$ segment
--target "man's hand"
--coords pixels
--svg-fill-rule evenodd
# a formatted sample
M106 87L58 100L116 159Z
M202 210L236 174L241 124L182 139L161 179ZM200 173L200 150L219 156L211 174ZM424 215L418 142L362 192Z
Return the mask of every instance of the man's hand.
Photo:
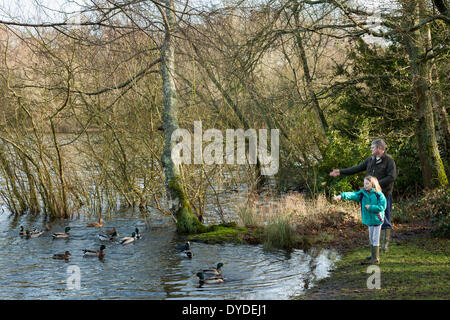
M337 195L333 197L332 200L337 201L341 200L342 198L342 196L341 195Z
M330 171L330 176L335 177L340 175L340 173L339 169L334 169L331 173Z

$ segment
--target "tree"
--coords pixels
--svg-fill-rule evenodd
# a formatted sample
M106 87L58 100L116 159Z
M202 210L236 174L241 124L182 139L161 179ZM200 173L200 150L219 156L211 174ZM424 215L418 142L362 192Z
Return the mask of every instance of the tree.
M433 188L447 185L448 181L442 160L440 156L437 143L431 98L429 78L430 71L431 49L427 45L427 34L426 29L429 24L435 21L443 21L448 24L450 20L447 14L434 15L427 9L427 0L400 0L388 9L392 12L384 14L383 21L376 21L385 29L375 30L366 19L374 14L355 6L349 1L340 2L332 0L325 0L316 2L304 1L314 5L331 4L351 23L326 27L331 30L345 30L346 37L360 37L367 35L383 38L392 41L396 37L401 39L400 41L407 53L408 57L411 79L411 89L414 96L414 102L417 120L416 125L416 133L418 144L418 152L421 164L423 182L426 188ZM449 49L445 44L438 50L434 50L434 58ZM445 9L442 1L436 2L441 13L449 13Z
M164 169L166 185L169 195L170 209L174 212L177 219L177 230L186 233L193 233L201 231L204 227L199 221L192 211L189 201L183 189L180 177L180 172L178 166L172 161L172 150L175 142L172 138L172 134L178 127L178 110L174 77L175 77L175 59L174 55L175 51L174 32L176 25L173 0L168 0L164 2L165 6L164 10L161 9L164 19L165 33L161 53L161 71L163 82L163 99L164 103L163 124L165 139L165 145L162 157L162 161Z
M434 115L431 97L429 78L430 70L430 59L427 55L427 34L425 26L421 28L414 28L427 18L426 0L415 0L413 1L402 1L401 4L405 13L404 17L405 27L409 31L403 38L408 55L411 72L411 80L413 93L414 93L417 118L416 130L419 150L418 150L421 163L423 180L425 188L433 188L447 185L448 181L441 157L438 148L435 130Z
M174 35L177 28L176 13L181 18L191 15L186 10L195 10L184 3L183 11L177 11L173 0L161 1L94 1L80 5L77 22L72 15L68 20L63 14L60 21L28 23L16 20L8 21L0 21L3 25L20 29L19 34L25 28L34 28L30 38L39 45L40 36L44 43L45 51L43 60L51 67L52 63L67 64L67 85L63 86L56 81L50 85L26 84L26 88L32 87L40 89L46 93L59 92L64 98L55 112L50 113L49 119L57 153L56 162L64 214L66 216L67 191L59 142L56 138L55 119L79 102L86 107L86 114L78 115L74 112L74 117L83 129L81 134L86 134L91 154L97 161L107 177L122 194L130 206L134 206L135 200L129 193L136 193L142 205L145 200L130 174L130 167L134 165L129 159L124 136L120 134L121 128L117 126L117 122L114 107L122 101L143 78L155 72L154 67L160 63L161 69L164 110L162 118L165 137L165 145L161 161L163 166L168 197L172 205L170 208L177 218L179 232L197 232L202 226L192 211L183 190L178 168L173 164L171 157L172 142L171 138L173 131L178 128L178 110L174 77L175 71L174 49L176 44ZM104 162L103 155L99 155L99 147L96 151L87 129L97 126L105 129L105 140L117 147L117 157L113 155L119 170L113 174L122 177L122 182L112 177L109 168L113 164ZM108 53L116 65L94 66L101 70L111 69L112 73L95 74L81 63L77 66L71 65L78 53L83 51L83 46L89 48L104 48L103 52L96 51L93 55L95 61L100 53ZM139 34L134 40L140 41L144 35L148 41L146 46L160 51L160 58L145 63L143 68L126 78L142 60L153 56L150 50L143 49L138 45L135 51L126 51L124 47L108 50L116 44L125 44L124 38L132 40L132 34ZM60 57L56 52L64 47L64 41L71 42L72 55ZM48 40L42 36L42 30L50 30L54 33L52 39ZM79 69L85 72L78 81ZM45 11L44 6L36 2L37 6ZM102 104L109 100L109 104L105 108ZM28 112L33 122L32 113Z

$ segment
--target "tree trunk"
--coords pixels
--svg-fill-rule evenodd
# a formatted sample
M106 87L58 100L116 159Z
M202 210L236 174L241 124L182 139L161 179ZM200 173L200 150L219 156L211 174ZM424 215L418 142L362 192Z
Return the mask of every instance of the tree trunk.
M431 90L431 99L434 112L434 119L436 123L436 136L439 150L440 148L442 158L448 163L450 154L450 128L448 118L448 114L445 106L442 100L442 92L440 84L438 71L436 68L434 58L429 62L431 63L430 70L429 79ZM427 51L429 51L431 55L434 55L432 44L432 40L431 29L429 25L426 26L427 32Z
M163 84L163 102L164 106L163 117L163 126L165 137L165 144L162 157L162 161L165 177L165 182L168 194L170 209L177 219L177 231L181 233L196 233L205 228L200 222L193 212L182 186L179 170L179 167L172 161L171 154L173 145L171 140L172 134L178 127L178 110L174 77L175 64L174 55L174 42L172 32L175 25L174 4L173 0L164 1L165 9L161 10L165 15L166 26L165 37L162 47L161 54L161 69Z
M328 132L328 124L322 109L321 108L315 92L313 88L313 83L311 74L309 69L308 62L301 35L299 30L295 30L295 35L296 41L300 56L303 68L304 78L306 83L306 87L310 100L320 122L323 131L326 135ZM298 13L298 5L296 5L293 10L294 10L293 14L295 19L296 27L300 26Z
M446 185L448 181L438 149L435 131L435 126L433 116L433 109L431 101L431 95L428 82L429 76L429 63L424 57L426 46L426 35L421 29L410 32L405 36L406 46L411 70L412 82L412 87L415 98L415 107L418 120L416 128L419 150L419 156L421 163L423 181L425 188L434 188ZM425 0L416 0L403 3L406 14L406 19L411 18L410 25L417 24L419 19L425 12Z

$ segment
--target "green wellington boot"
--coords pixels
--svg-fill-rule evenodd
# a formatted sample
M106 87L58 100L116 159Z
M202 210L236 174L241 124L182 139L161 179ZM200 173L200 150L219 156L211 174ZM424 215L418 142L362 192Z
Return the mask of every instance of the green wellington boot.
M391 230L393 229L384 229L383 232L383 238L384 240L382 250L385 253L389 252L389 246L391 235Z
M373 246L372 249L372 259L370 261L371 264L380 264L380 257L379 252L380 246Z
M380 246L371 246L371 255L372 256L368 257L361 262L361 265L367 265L378 264L380 263L379 252Z
M370 255L366 257L365 260L371 260L372 259L372 255ZM371 250L372 253L372 249L373 247L370 243L369 247Z

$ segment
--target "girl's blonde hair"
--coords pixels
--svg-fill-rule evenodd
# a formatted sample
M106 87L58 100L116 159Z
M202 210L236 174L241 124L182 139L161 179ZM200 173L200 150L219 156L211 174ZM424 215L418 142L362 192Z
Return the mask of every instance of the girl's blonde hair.
M363 179L367 180L366 179L371 183L372 187L373 188L374 188L376 192L382 192L382 189L379 183L377 178L373 176L367 176Z

